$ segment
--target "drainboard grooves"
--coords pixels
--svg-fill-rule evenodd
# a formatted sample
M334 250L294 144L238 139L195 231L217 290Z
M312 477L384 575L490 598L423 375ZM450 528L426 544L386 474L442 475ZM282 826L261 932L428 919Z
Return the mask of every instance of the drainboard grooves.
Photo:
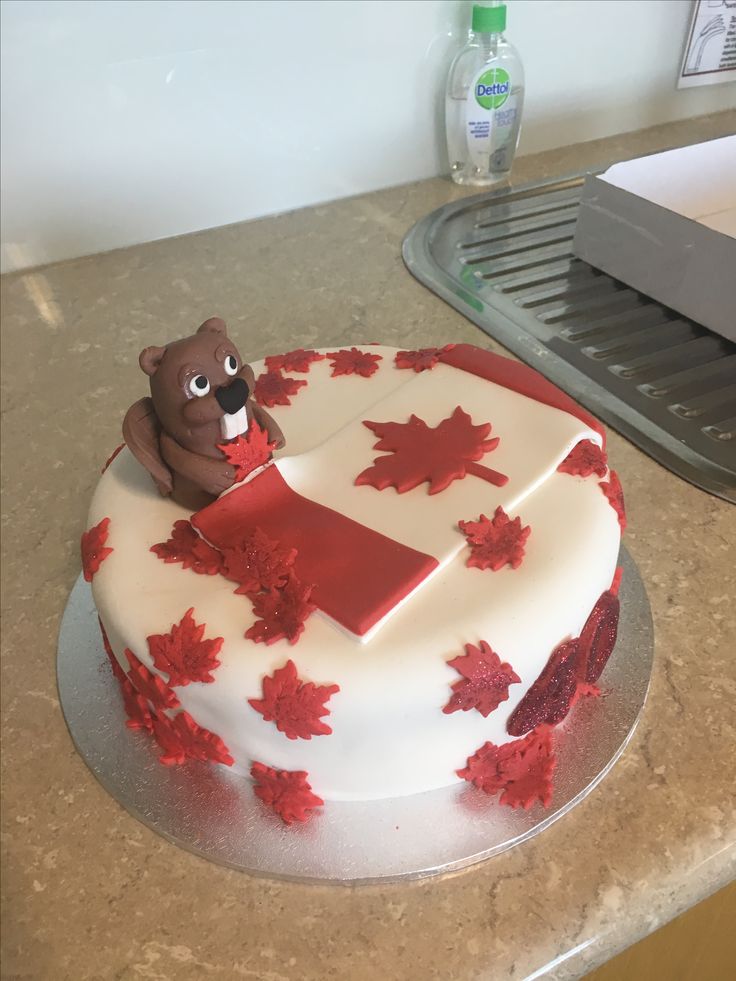
M572 254L572 233L585 174L566 179L487 193L448 204L419 222L404 241L403 257L412 274L485 331L541 372L650 455L688 481L728 500L736 501L736 346L584 263Z
M636 334L603 342L599 344L587 346L582 349L587 356L601 360L617 355L626 356L629 352L633 355L664 351L664 357L669 357L672 353L676 358L678 347L698 336L691 323L681 320L675 320L663 325L659 325L638 331Z
M676 395L680 398L699 394L721 384L725 384L736 378L736 356L732 355L699 364L663 377L659 377L638 386L639 391L653 398L664 398ZM650 368L656 367L650 362Z

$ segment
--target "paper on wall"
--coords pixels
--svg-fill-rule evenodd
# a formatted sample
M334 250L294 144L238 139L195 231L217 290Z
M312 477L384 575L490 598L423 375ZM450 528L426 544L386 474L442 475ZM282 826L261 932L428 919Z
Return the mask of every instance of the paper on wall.
M696 0L685 49L677 87L682 88L732 81L736 81L736 0Z

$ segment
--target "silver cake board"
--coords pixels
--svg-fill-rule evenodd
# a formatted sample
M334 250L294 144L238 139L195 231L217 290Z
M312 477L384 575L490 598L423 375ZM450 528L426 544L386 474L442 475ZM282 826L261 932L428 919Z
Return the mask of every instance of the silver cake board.
M601 782L630 741L647 696L653 660L653 626L645 588L631 556L622 548L621 617L617 645L599 682L603 697L582 699L555 732L556 767L553 798L548 809L537 803L528 811L511 809L466 783L407 797L361 802L328 802L305 823L287 826L254 795L250 780L223 767L193 762L175 768L158 763L159 750L149 734L126 729L121 696L103 648L90 586L80 576L70 596L61 625L57 667L60 703L76 748L102 786L136 818L174 844L217 863L254 874L294 880L344 884L411 879L460 869L491 857L534 836L567 813Z

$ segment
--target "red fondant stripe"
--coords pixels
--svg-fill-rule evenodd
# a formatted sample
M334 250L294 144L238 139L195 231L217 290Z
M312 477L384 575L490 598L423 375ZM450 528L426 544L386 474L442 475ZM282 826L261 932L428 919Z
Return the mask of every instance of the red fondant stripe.
M605 449L605 430L600 423L569 396L527 365L468 344L457 344L451 350L443 352L440 358L441 362L473 374L554 408L567 412L601 435Z
M311 599L324 612L353 633L363 635L424 580L439 565L435 558L407 547L329 508L305 498L290 488L275 465L271 465L254 479L221 498L192 517L192 523L210 543L220 548L236 546L258 527L273 539L298 550L294 568L301 582L315 584Z

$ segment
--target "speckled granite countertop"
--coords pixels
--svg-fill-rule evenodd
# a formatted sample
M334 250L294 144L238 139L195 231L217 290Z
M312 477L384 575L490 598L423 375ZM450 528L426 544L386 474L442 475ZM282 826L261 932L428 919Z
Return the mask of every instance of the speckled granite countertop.
M130 817L102 790L72 747L57 701L54 668L59 619L79 570L78 542L100 465L118 441L123 411L143 392L136 356L144 345L185 333L211 313L225 317L246 358L294 347L380 340L408 348L457 340L492 346L487 337L411 278L399 258L402 238L417 218L464 193L445 180L431 180L285 215L69 262L3 280L3 439L4 461L3 566L4 979L264 979L519 979L546 973L558 978L577 977L729 881L736 868L733 772L736 744L733 703L736 692L736 509L678 479L612 432L609 454L624 483L630 520L626 541L649 589L656 631L656 660L650 697L635 737L612 773L577 809L533 840L461 874L404 885L348 889L270 882L218 867L172 846ZM518 183L736 131L736 113L726 113L520 159L513 178Z

